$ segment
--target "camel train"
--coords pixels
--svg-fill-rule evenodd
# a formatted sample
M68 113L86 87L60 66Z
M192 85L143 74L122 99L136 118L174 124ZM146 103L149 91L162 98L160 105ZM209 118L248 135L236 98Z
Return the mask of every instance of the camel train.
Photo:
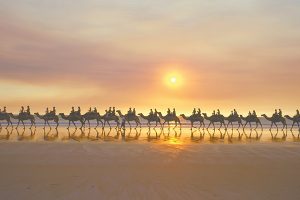
M76 128L78 128L78 123L80 129L88 127L91 128L91 121L96 121L95 129L101 124L102 129L107 126L112 129L111 122L114 122L115 128L125 128L126 122L132 129L132 123L135 123L135 129L142 126L140 119L147 121L146 125L150 128L153 121L155 124L154 128L158 126L163 129L166 125L170 129L170 123L174 124L174 128L179 127L181 130L182 120L190 123L190 129L196 128L209 129L211 126L214 130L219 123L219 130L223 127L227 130L230 125L233 130L234 124L238 125L237 130L241 127L244 129L248 124L251 130L254 123L255 125L255 129L259 128L263 129L260 116L259 118L255 111L249 112L247 116L239 115L235 109L231 113L227 118L221 114L219 109L208 116L207 113L202 113L200 109L194 109L191 115L187 116L184 114L177 116L175 107L172 112L169 108L166 115L164 115L155 109L150 111L148 115L144 115L143 113L136 114L135 108L130 108L126 114L122 114L121 110L116 110L115 107L109 107L109 109L105 110L105 114L101 115L97 110L97 108L91 108L85 113L81 115L81 109L79 106L76 112L73 106L69 114L59 113L57 115L55 106L51 111L47 108L45 114L39 114L38 112L31 114L29 105L26 110L22 105L20 112L16 115L6 111L6 106L2 111L0 108L0 121L7 121L6 130L9 126L13 127L12 120L17 120L16 130L19 126L21 122L25 130L25 122L30 122L30 129L36 126L35 121L35 116L44 121L44 130L46 126L52 128L49 122L53 122L56 130L59 126L59 122L63 120L68 122L67 130L70 128L71 124ZM265 114L260 115L271 123L270 130L275 126L278 131L278 123L282 124L282 130L287 128L287 120L292 122L291 131L296 124L300 131L300 115L299 110L296 110L296 114L294 116L282 115L282 111L279 108L279 111L275 110L274 114L269 117ZM209 124L205 127L205 121ZM0 130L2 127L1 122L0 124ZM198 123L198 127L194 125Z

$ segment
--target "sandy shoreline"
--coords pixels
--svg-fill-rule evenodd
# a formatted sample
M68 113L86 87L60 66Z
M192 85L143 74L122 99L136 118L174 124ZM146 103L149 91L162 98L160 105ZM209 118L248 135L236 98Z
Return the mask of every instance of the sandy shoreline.
M129 143L102 143L101 145L94 143L4 143L0 144L0 193L2 199L134 199L298 199L300 192L299 188L300 180L298 175L300 167L300 144L291 142L285 143L275 143L235 144L231 145L221 144L168 144L157 144L149 143L145 144Z

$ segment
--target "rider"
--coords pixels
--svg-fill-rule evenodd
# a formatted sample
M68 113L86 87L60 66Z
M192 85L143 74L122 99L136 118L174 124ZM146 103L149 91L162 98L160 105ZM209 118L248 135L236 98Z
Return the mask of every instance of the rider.
M50 112L54 115L56 115L56 107L53 107L53 110Z
M132 113L132 108L130 107L127 113L129 115L133 114Z
M112 112L113 115L115 115L115 107L113 107Z
M157 116L158 112L155 107L155 110L154 115Z
M215 109L214 111L213 109L212 116L216 115Z
M75 112L74 107L73 105L70 113L70 114L74 114Z
M281 118L282 116L282 112L280 108L278 114Z
M275 114L274 112L273 117L277 117L278 115L277 109L275 109Z
M169 116L171 113L170 108L168 108L167 113Z
M6 113L6 107L5 105L2 112L5 113Z
M80 116L81 114L81 109L79 105L78 107L78 111L77 111Z
M90 112L92 112L92 108L90 106L89 111Z
M232 110L231 112L231 116L235 115L234 114Z
M149 117L150 116L151 118L154 114L152 109L150 109Z
M176 112L174 107L173 109L173 113L172 111L173 116L176 116Z
M110 115L112 112L112 108L110 106L108 112Z
M49 108L47 106L45 113L48 114L49 114Z
M201 111L199 107L197 113L200 117L201 115Z
M254 109L253 112L253 116L257 117L256 111Z
M133 116L136 116L136 111L134 107L132 112Z
M296 115L294 116L299 117L300 117L300 114L298 108L296 111Z
M24 113L24 106L21 106L20 114Z
M221 110L217 109L217 115L220 115L220 111Z
M31 107L27 106L27 111L26 109L27 114L30 114L30 108Z
M251 116L252 115L250 111L248 112L248 116Z
M238 114L235 108L233 112L234 116L238 116Z
M98 108L94 107L94 112L97 113L97 109Z
M194 108L192 114L193 115L197 114L196 113L196 108Z

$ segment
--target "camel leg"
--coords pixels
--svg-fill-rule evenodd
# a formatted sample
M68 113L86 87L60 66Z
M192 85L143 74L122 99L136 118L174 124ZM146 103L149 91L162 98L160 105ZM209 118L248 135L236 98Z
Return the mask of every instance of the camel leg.
M74 121L72 121L72 122L76 129L77 129L77 127Z
M57 129L59 125L58 120L55 120L56 124L56 128L54 129Z
M47 126L48 125L50 129L52 129L50 125L48 120L45 122L47 122Z
M111 126L108 120L107 122L111 130Z
M68 129L69 129L71 121L70 120L67 128Z
M25 125L23 120L21 120L21 121L23 125L23 129L25 129Z
M209 126L208 124L207 130L209 128L212 122L210 121Z
M86 120L88 121L89 128L90 130L90 120Z
M271 130L273 126L273 122L272 121L271 126L269 130Z

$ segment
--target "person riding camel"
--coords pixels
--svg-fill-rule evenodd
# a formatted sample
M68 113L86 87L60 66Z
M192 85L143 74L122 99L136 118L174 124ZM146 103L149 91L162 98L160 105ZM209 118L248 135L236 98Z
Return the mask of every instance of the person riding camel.
M98 108L94 107L94 112L97 113L97 109Z
M92 112L92 108L90 107L88 112L92 113L90 112Z
M78 115L81 115L81 110L80 106L78 106L78 110L77 111Z
M273 115L273 117L277 117L278 115L277 109L275 109L275 111Z
M47 116L49 113L49 108L47 107L45 112Z
M201 112L200 108L198 108L197 115L201 116Z
M300 114L298 109L297 108L295 117L300 117Z
M132 112L133 116L136 116L136 111L134 107Z
M192 112L192 115L195 116L196 114L196 108L194 108Z
M158 112L155 108L154 115L156 118L158 114Z
M170 108L168 108L167 113L167 115L170 115L171 113Z
M26 112L29 116L30 114L30 107L28 105L27 108Z
M149 117L150 116L151 118L154 114L152 109L150 109Z
M174 107L173 109L173 113L172 111L173 116L176 116L176 111Z
M113 107L112 112L113 115L115 115L115 107Z
M253 114L252 115L256 117L257 117L256 111L254 110L253 109Z
M213 110L212 115L213 116L217 115L216 114L215 110Z
M53 107L52 111L51 111L48 113L54 116L56 115L56 107Z
M72 106L71 110L70 115L73 115L75 112L75 110L73 106Z
M251 116L252 115L250 111L248 112L248 116Z
M234 114L232 110L231 112L231 116L234 116Z
M129 115L133 114L132 113L132 108L130 107L127 113Z
M112 112L112 108L110 106L108 112L110 115Z
M233 111L234 116L236 116L237 118L238 114L236 110L235 108Z
M279 109L278 116L282 117L282 113L281 109Z
M108 117L109 116L109 112L106 108L105 113L105 117Z
M5 113L7 112L6 107L5 105L2 112Z
M220 115L220 111L221 110L217 109L217 115Z
M24 113L24 106L21 106L20 114Z

